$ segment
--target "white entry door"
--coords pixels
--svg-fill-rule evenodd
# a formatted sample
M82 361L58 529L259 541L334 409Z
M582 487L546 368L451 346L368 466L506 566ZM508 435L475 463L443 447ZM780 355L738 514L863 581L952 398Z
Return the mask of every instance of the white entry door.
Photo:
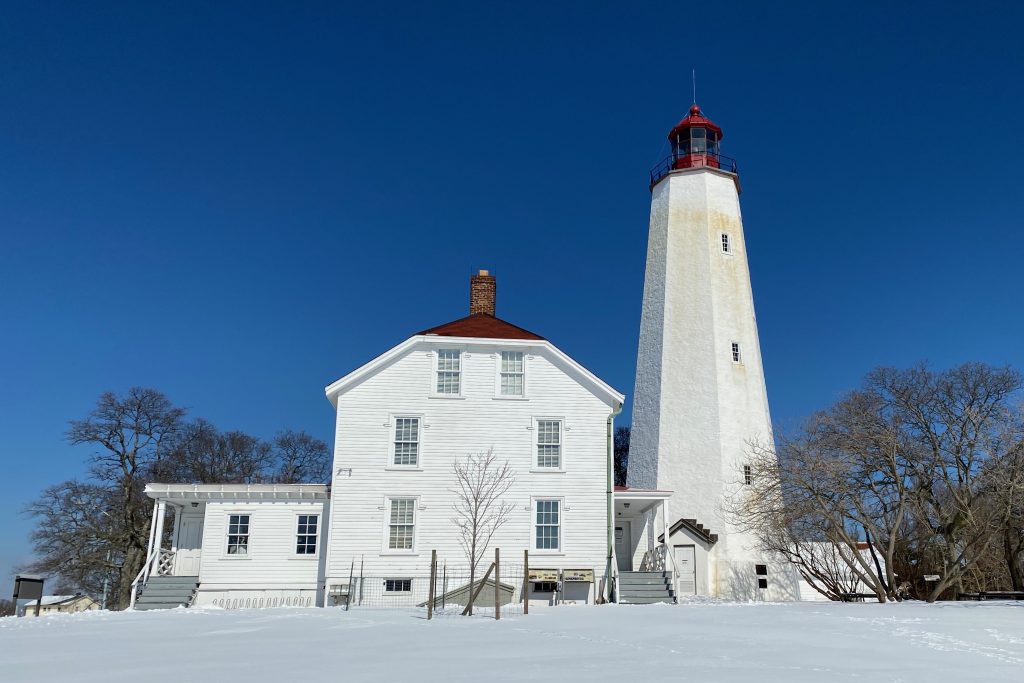
M632 570L632 551L630 525L628 521L615 526L615 548L618 570L627 572Z
M203 517L187 517L182 519L179 531L177 552L175 558L175 575L182 576L198 576L201 552Z
M696 595L696 587L695 547L691 545L676 545L674 549L673 557L677 573L678 573L677 580L678 591L680 595Z

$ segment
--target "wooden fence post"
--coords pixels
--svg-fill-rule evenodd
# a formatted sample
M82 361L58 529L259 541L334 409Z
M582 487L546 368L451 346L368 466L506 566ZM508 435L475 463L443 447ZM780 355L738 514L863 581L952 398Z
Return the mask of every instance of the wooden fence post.
M523 566L523 573L524 573L522 589L523 607L523 611L524 615L528 615L528 604L529 582L529 564L528 549L524 549Z
M431 551L430 582L428 589L427 612L427 619L431 621L433 614L436 576L436 562L437 556L436 549Z
M495 550L495 561L494 559L495 573L494 603L495 609L495 619L500 620L501 599L500 580L500 549L496 547Z

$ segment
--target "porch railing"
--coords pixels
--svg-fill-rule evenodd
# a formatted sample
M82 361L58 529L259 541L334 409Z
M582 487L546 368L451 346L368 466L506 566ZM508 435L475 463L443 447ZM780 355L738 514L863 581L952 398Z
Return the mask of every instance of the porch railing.
M151 574L159 576L169 576L173 574L176 552L168 549L160 549L147 557L146 561L133 581L131 587L129 609L133 608L138 596L141 587L145 585Z
M639 571L646 572L659 572L666 571L666 562L667 548L663 544L647 550L642 558Z

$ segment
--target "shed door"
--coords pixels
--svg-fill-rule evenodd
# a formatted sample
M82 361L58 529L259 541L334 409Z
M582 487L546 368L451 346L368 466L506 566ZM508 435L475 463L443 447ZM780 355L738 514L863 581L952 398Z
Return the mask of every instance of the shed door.
M188 517L182 519L179 534L175 568L175 574L179 576L198 576L201 552L203 517Z
M673 557L678 575L677 581L678 591L680 595L696 595L695 547L692 545L678 545L674 547L674 553Z

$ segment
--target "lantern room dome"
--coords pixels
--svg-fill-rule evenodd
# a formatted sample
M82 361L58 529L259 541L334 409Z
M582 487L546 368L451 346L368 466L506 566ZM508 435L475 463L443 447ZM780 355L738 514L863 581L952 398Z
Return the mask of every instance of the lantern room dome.
M672 129L668 135L668 139L672 141L676 140L679 135L694 128L702 128L714 132L718 140L723 139L721 128L703 115L698 104L694 104L690 107L688 115L684 118Z

